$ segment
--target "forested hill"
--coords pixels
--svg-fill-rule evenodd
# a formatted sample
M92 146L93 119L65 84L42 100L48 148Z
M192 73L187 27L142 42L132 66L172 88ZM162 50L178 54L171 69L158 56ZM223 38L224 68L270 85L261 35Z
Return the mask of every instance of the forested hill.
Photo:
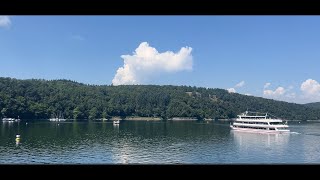
M316 103L311 103L303 104L307 107L316 108L316 109L320 109L320 102L314 102Z
M252 111L268 112L281 118L292 120L320 119L320 111L303 105L284 102L232 93L222 89L210 89L187 86L180 86L136 85L114 86L100 85L88 85L67 80L20 80L9 78L0 78L0 108L2 117L16 117L20 116L21 119L45 119L49 118L54 114L62 113L64 118L73 119L88 119L109 118L112 116L120 116L161 117L164 119L175 117L197 117L198 119L207 118L233 118L238 114L248 109Z

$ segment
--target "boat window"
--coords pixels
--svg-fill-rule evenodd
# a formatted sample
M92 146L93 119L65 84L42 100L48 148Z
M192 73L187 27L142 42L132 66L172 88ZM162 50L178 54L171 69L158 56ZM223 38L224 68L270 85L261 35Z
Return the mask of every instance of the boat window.
M281 125L285 123L282 122L270 122L271 125Z
M269 128L269 130L275 130L275 128Z

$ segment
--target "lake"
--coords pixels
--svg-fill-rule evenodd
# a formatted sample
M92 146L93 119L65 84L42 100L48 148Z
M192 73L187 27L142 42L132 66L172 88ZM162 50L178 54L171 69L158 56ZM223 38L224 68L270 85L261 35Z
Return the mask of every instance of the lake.
M231 131L228 122L169 121L126 121L116 127L110 122L89 121L77 122L73 121L67 122L31 121L27 122L22 121L12 123L0 122L0 164L320 164L320 123L314 122L289 122L290 134L263 134L244 132ZM20 142L16 143L16 134L21 134Z

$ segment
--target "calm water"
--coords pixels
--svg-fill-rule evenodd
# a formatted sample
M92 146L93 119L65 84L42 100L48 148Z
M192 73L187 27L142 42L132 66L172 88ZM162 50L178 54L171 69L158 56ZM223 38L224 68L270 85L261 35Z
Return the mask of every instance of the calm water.
M15 123L0 123L0 164L141 164L249 164L267 164L271 163L284 164L298 163L303 164L320 164L320 123L289 123L290 129L293 133L287 134L261 134L231 131L228 123L218 122L201 123L192 121L176 122L128 121L116 126L109 122L66 122L60 123L45 121L23 122ZM16 144L15 137L18 133L22 135L20 143Z

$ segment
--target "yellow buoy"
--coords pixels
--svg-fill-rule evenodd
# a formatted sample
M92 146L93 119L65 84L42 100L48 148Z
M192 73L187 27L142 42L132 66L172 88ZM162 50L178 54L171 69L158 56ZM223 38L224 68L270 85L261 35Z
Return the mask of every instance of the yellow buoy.
M20 142L20 135L16 135L16 140L15 138L17 144L18 143Z

